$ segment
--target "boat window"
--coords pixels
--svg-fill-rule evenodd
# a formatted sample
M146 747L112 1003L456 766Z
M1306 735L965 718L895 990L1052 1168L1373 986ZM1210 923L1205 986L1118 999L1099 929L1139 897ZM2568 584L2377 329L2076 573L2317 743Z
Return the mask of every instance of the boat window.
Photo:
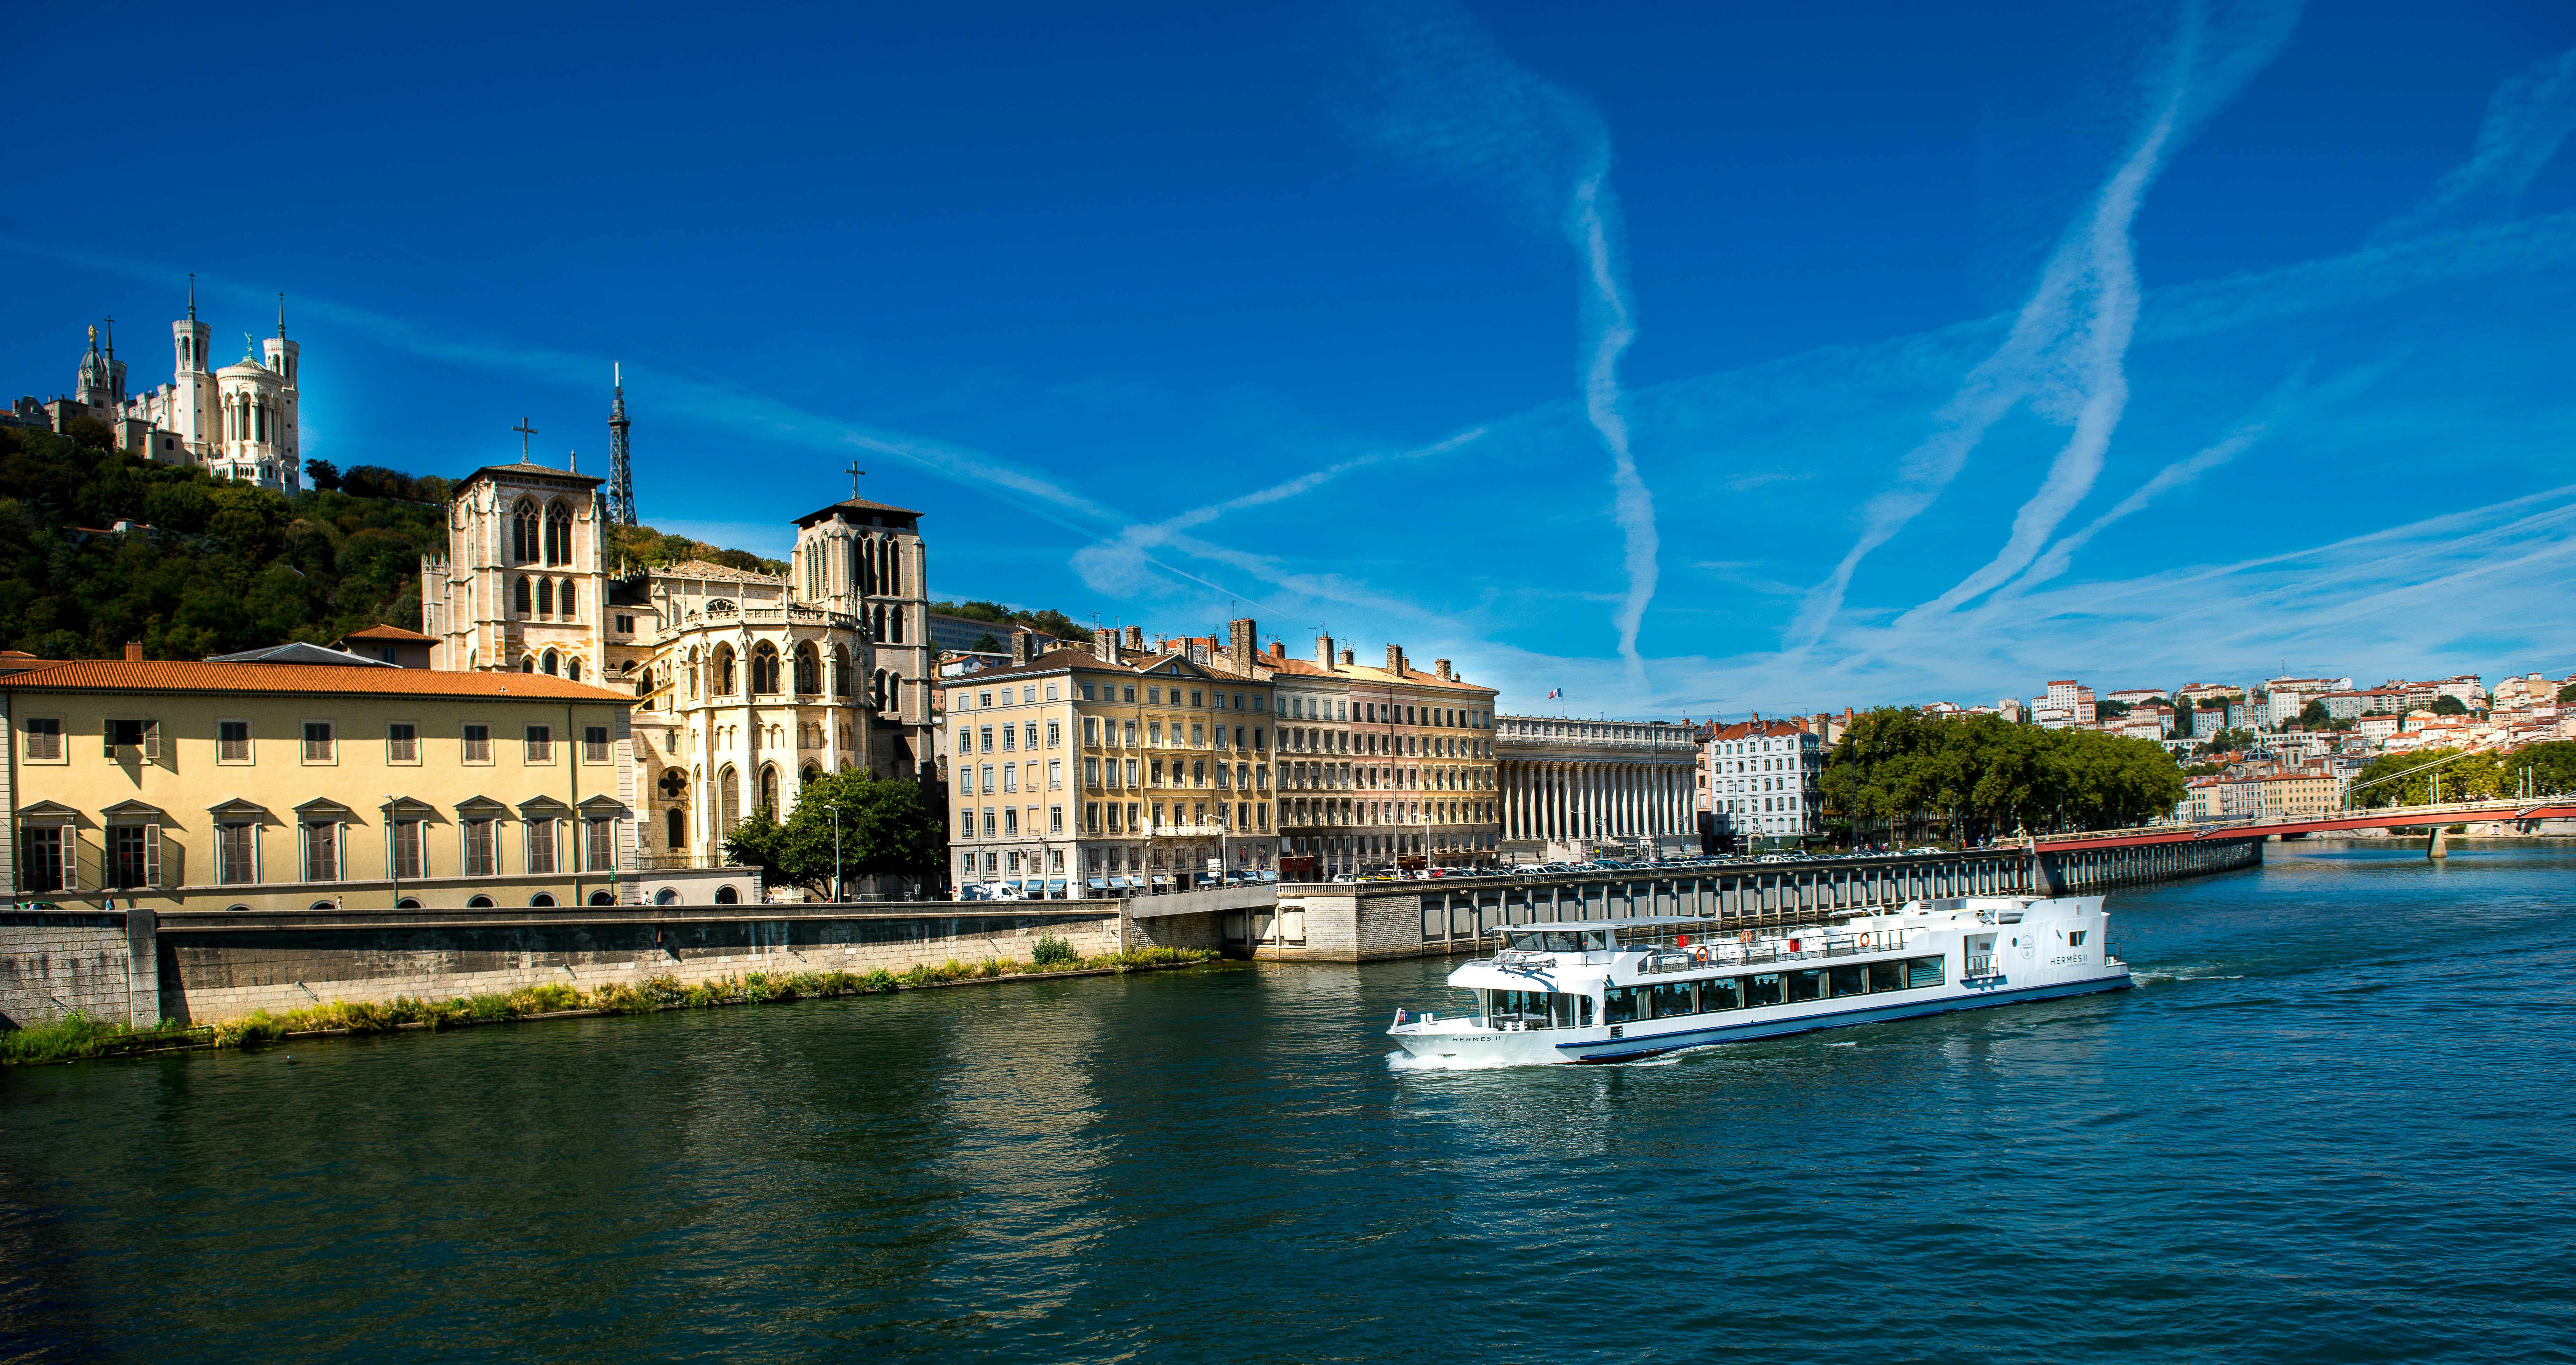
M1778 974L1763 974L1743 979L1746 992L1746 1002L1749 1007L1757 1007L1777 1005L1783 1002L1783 990L1782 977Z
M1897 961L1885 961L1870 964L1868 969L1870 989L1874 992L1902 990L1906 988L1905 962Z
M1588 995L1576 996L1578 1027L1589 1028L1593 1026L1593 999Z
M1573 1027L1575 1023L1574 1012L1574 996L1564 993L1553 993L1549 998L1553 1026L1561 1029Z
M1696 982L1684 981L1651 986L1650 1006L1652 1018L1661 1019L1697 1013Z
M1562 1003L1571 999L1566 995L1537 991L1495 990L1488 992L1487 1021L1489 1028L1513 1023L1532 1030L1569 1026L1556 1020L1558 1016L1570 1013L1570 1008Z
M1793 1003L1822 999L1824 973L1822 969L1807 969L1788 973L1788 1000Z
M1827 968L1829 993L1835 998L1865 993L1864 974L1862 966L1856 964Z
M1636 1021L1640 1016L1640 1007L1649 989L1645 987L1614 987L1606 991L1603 1019L1604 1024L1621 1024Z
M1545 935L1545 951L1557 953L1569 953L1583 951L1577 935L1569 933L1559 932Z
M1583 948L1587 950L1600 951L1608 950L1611 946L1611 933L1607 930L1585 931L1581 936Z
M1701 982L1701 1008L1704 1013L1739 1009L1742 1005L1742 984L1734 978L1722 978Z
M1943 985L1946 977L1944 956L1909 959L1906 963L1908 974L1907 986L1911 988Z
M2067 938L2070 947L2079 947L2084 944L2088 931L2082 930L2068 931Z

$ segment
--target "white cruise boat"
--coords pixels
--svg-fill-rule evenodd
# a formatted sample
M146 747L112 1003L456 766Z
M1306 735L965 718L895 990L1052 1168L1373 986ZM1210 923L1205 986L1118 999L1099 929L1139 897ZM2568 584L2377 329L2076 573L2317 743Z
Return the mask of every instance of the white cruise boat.
M1500 926L1503 950L1455 969L1448 983L1474 995L1473 1010L1455 1015L1399 1010L1389 1033L1413 1058L1455 1066L1631 1061L1683 1048L2126 988L2132 984L2128 966L2108 952L2103 898L1977 897L1919 900L1829 925L1722 930L1714 920L1688 917L1601 919Z

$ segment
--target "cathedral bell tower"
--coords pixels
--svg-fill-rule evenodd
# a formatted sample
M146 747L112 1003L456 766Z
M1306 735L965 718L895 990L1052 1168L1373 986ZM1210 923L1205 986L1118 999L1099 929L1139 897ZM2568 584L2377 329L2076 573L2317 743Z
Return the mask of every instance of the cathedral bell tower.
M263 365L279 377L280 387L277 421L276 446L280 461L287 469L300 470L300 357L298 343L287 338L284 315L284 296L280 293L276 336L262 341Z
M164 424L182 437L191 456L202 459L213 444L212 423L217 404L210 361L211 327L198 318L193 275L191 274L187 316L173 324L174 354L173 391Z

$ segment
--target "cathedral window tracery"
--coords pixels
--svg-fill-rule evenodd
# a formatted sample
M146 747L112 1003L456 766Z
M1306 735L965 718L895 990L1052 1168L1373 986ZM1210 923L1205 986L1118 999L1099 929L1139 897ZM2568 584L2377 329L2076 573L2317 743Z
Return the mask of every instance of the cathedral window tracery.
M568 505L559 499L547 507L544 522L544 546L545 562L549 565L569 565L573 562L572 549L572 514Z
M754 694L775 694L780 692L781 669L779 658L775 647L765 641L754 646L751 658L751 689Z
M851 694L848 656L841 646L835 645L831 656L832 690L835 695L845 697Z
M710 694L717 696L730 696L734 694L735 657L731 645L720 645L715 652L710 667Z
M795 691L800 694L811 695L821 692L819 655L814 645L810 641L799 645L796 653L795 672Z
M535 563L540 556L539 518L533 501L523 500L517 504L512 520L514 563Z

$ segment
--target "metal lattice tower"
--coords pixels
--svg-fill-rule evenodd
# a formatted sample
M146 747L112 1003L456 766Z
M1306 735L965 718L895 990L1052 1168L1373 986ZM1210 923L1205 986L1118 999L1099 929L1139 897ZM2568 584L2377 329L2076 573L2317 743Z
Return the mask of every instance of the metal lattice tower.
M622 383L622 366L614 368L614 398L609 423L612 435L609 517L612 523L632 526L639 524L631 471L629 436L630 421L623 402Z

